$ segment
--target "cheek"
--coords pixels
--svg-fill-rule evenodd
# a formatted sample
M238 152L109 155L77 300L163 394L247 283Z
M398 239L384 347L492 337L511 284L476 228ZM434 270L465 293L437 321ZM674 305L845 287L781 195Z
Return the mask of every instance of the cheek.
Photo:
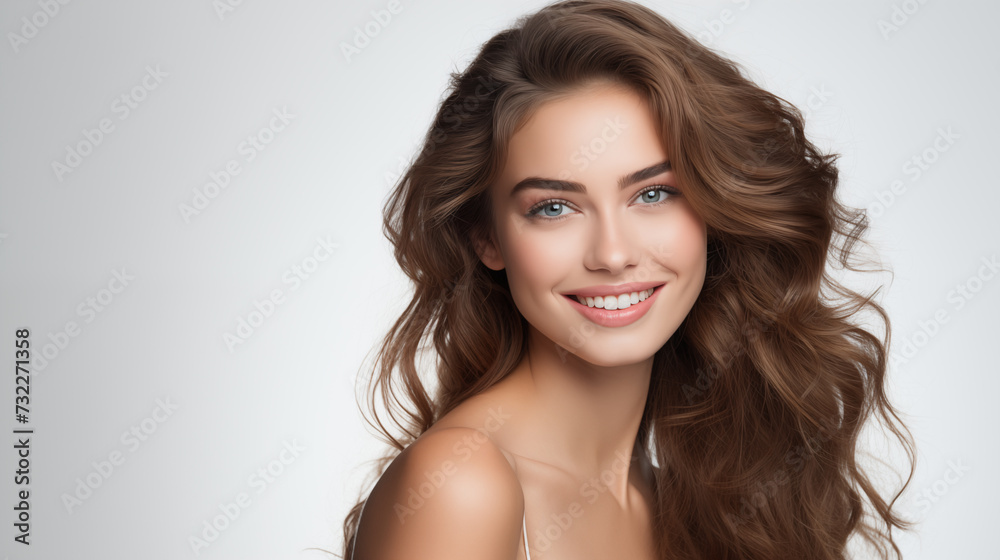
M692 213L685 214L685 219L679 221L677 225L678 244L682 247L684 260L694 265L700 264L704 264L706 258L707 244L707 236L704 222L697 216Z
M525 293L539 288L550 291L556 286L561 278L565 277L574 262L579 262L579 257L575 257L573 239L569 232L545 231L528 227L510 229L506 232L505 261L509 281L512 291Z
M668 219L660 221L647 231L656 231L653 250L660 258L661 263L680 275L692 280L704 279L707 257L707 236L704 222L686 204L672 214Z

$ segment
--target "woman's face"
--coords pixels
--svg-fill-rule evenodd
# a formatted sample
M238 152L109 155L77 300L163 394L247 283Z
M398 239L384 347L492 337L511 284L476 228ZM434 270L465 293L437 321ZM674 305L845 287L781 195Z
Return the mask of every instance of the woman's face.
M691 309L703 285L706 269L706 228L682 194L683 190L670 170L667 154L659 139L657 122L642 98L629 90L604 84L590 87L542 105L511 139L506 165L491 193L495 215L495 240L479 245L481 260L492 270L506 269L512 296L521 313L534 329L562 348L595 365L612 366L646 361L668 340Z

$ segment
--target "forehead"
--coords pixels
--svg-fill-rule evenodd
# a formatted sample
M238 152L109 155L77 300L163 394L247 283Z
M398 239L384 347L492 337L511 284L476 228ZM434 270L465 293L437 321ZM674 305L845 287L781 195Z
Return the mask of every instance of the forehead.
M624 171L631 171L668 159L659 135L660 126L645 100L636 92L617 84L598 84L549 100L538 107L510 140L506 161L499 184L508 191L520 180L528 176L582 180L603 180L606 173L617 178Z

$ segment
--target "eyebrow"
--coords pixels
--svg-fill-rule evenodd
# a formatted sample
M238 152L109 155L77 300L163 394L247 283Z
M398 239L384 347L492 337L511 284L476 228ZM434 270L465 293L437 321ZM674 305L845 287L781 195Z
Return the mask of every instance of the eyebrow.
M511 196L516 195L519 191L532 188L550 190L576 192L586 194L586 188L581 182L535 177L528 177L517 183L511 191ZM671 170L670 160L662 162L628 174L618 179L619 191L631 185Z

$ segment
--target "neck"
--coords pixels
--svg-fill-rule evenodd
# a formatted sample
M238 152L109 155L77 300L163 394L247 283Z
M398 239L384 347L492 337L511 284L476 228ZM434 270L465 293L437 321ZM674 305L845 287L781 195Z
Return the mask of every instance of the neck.
M559 347L530 326L531 331L526 368L518 368L529 388L530 397L531 430L537 443L536 455L542 460L584 478L601 480L624 506L628 500L629 475L634 474L632 455L649 387L653 358L634 364L611 366L596 366ZM645 458L645 451L640 451L638 458Z

